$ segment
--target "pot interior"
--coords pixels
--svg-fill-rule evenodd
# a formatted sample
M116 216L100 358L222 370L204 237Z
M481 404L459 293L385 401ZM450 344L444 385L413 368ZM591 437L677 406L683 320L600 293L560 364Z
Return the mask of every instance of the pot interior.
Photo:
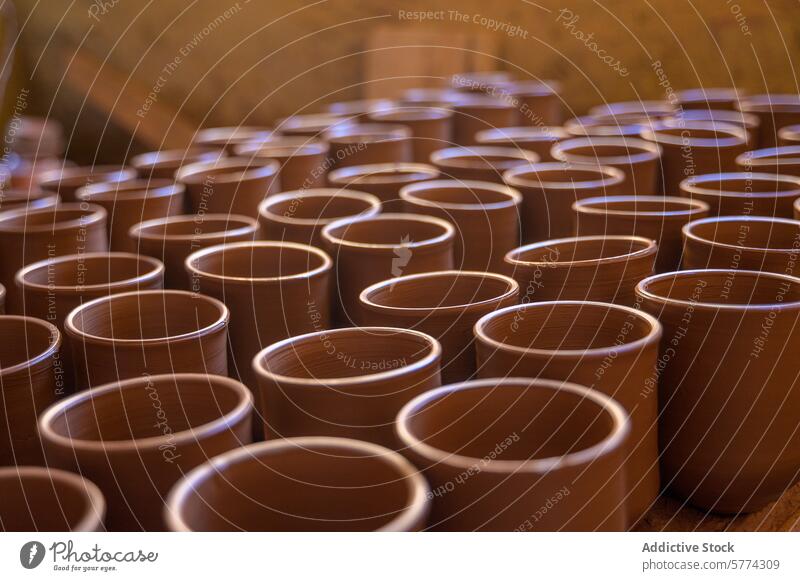
M416 219L399 219L379 219L359 220L334 227L328 232L334 237L350 243L369 245L400 246L416 243L422 243L442 236L448 232L443 225L431 221Z
M695 203L688 199L681 201L672 199L650 200L643 200L633 196L625 200L602 199L589 201L578 201L578 209L587 208L617 213L624 213L639 218L643 216L652 215L660 219L666 215L679 213L684 214L703 211Z
M26 272L24 279L26 283L40 286L71 287L81 287L112 284L131 280L153 272L156 268L151 260L132 255L107 255L85 256L78 257L67 260L60 260L49 262L37 269Z
M45 325L21 318L0 316L0 335L6 339L0 342L0 371L25 363L37 357L49 349L54 340L52 329Z
M763 221L731 220L721 220L690 224L689 231L695 236L705 241L744 247L773 250L783 250L800 249L800 223L784 222L767 220Z
M100 507L92 507L90 497L80 488L74 484L49 473L42 469L41 474L20 475L15 471L5 471L0 477L0 497L3 501L0 505L0 530L7 532L16 532L35 531L64 532L72 530L90 513Z
M234 216L228 216L224 218L214 218L207 216L201 218L193 216L188 219L184 218L176 219L169 219L165 221L150 225L142 229L140 233L150 237L161 237L167 239L174 237L186 238L195 236L200 237L218 234L222 239L226 232L231 232L245 228L254 228L253 223Z
M577 158L594 161L603 158L624 158L634 156L640 156L644 154L649 154L649 157L653 159L657 157L655 153L646 148L641 146L598 144L599 145L591 145L562 147L563 152L567 158Z
M412 199L419 199L443 204L484 205L502 203L513 202L513 198L509 194L493 189L468 186L432 186L416 189L408 196Z
M191 260L193 268L202 274L225 277L250 278L264 278L285 277L304 274L321 267L326 263L322 255L305 249L287 245L264 246L248 244L244 245L224 245Z
M529 181L531 186L546 187L550 183L572 183L576 186L597 185L602 185L602 181L613 178L604 172L592 169L585 169L574 167L564 167L557 169L540 169L523 172L515 173L514 179Z
M335 194L304 195L270 202L267 208L269 215L279 217L288 221L295 220L319 220L321 224L340 218L355 216L374 207L368 199L341 195Z
M659 298L690 302L737 306L741 307L754 306L774 305L779 302L784 303L800 302L800 283L790 282L782 278L746 271L718 271L689 271L674 273L667 276L659 276L643 282L644 288L647 292Z
M382 286L369 293L368 298L370 302L382 306L413 309L432 309L453 307L498 300L511 290L511 284L504 279L487 276L461 273L426 275L417 277L394 279L390 284Z
M639 239L593 237L561 240L518 250L513 255L513 260L518 263L568 263L586 261L596 261L622 257L645 249L650 246L647 241Z
M386 167L384 163L376 165L354 166L333 171L329 176L329 183L334 184L340 184L346 186L357 186L361 184L403 184L432 179L438 176L438 171L431 167L428 172L414 167L392 166Z
M450 157L442 159L436 161L436 163L445 167L472 169L489 169L502 170L509 169L518 165L530 163L535 160L530 158L531 153L527 152L521 152L518 156L511 154L466 154L456 157Z
M739 194L765 194L783 192L792 192L797 191L800 197L800 184L795 183L788 181L758 177L747 177L743 176L740 178L702 179L693 181L691 185L702 190L716 191L721 193L732 192Z

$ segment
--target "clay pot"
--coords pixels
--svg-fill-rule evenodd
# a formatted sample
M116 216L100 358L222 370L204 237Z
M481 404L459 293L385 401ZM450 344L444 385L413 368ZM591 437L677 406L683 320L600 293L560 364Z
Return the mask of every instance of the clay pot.
M97 204L105 208L109 217L109 246L112 251L132 251L136 249L134 241L128 236L130 228L143 221L181 214L184 206L184 186L165 179L150 179L129 181L118 183L98 183L79 189L76 193L76 198L80 201Z
M128 235L135 241L136 252L160 259L165 265L166 271L164 284L166 288L189 290L190 284L184 266L185 260L191 253L199 249L220 244L255 240L258 236L259 224L255 219L247 216L220 214L201 214L176 216L143 222L131 228Z
M214 456L249 443L253 410L252 396L245 386L229 378L202 374L148 375L105 385L76 394L50 407L40 418L39 426L48 459L53 465L75 471L92 480L102 491L108 503L107 526L110 531L164 530L164 500L172 486L187 472Z
M303 137L284 137L275 139L265 143L249 143L237 146L234 150L236 156L258 160L269 159L275 160L280 164L279 175L282 190L308 189L325 185L328 155L328 147L326 143L311 141Z
M40 174L38 182L38 187L52 194L58 194L63 202L72 202L77 201L75 194L79 188L95 183L129 181L137 178L136 169L119 166L110 166L96 165L94 166L70 167L66 166L46 171Z
M633 308L595 302L561 301L513 306L488 314L479 320L475 326L478 374L482 378L524 376L576 383L601 392L623 405L630 416L632 427L625 465L627 484L626 506L631 526L645 514L659 495L658 452L658 400L654 378L662 327L656 319Z
M716 268L720 269L765 271L791 275L796 273L797 260L800 253L800 221L779 218L723 216L692 221L683 227L685 245L683 269L699 269Z
M455 226L454 255L455 265L458 269L501 272L507 268L503 258L507 252L519 246L520 234L520 210L522 195L517 191L507 186L487 182L450 180L435 180L405 186L400 193L406 212L434 216L451 222Z
M791 218L793 213L792 204L800 194L800 177L767 173L736 172L689 177L680 184L681 195L688 198L704 201L710 206L710 215L750 215Z
M407 460L395 452L370 443L340 438L305 437L269 441L251 445L214 458L190 473L174 487L168 498L165 517L170 529L176 531L410 531L424 529L429 509L429 489L424 479Z
M374 99L362 99L346 101L342 101L328 104L325 108L328 113L358 120L364 120L372 113L389 110L393 108L394 104L391 100L378 98Z
M523 242L533 242L568 236L572 234L573 227L572 206L577 200L591 197L612 195L618 193L625 179L625 174L617 168L600 166L596 167L567 164L559 162L548 162L519 166L506 171L503 176L505 183L521 192L523 196L522 221Z
M510 97L518 112L518 116L522 125L538 127L547 126L559 126L562 122L561 100L558 93L562 90L559 82L551 80L541 81L525 80L527 81L514 81L501 85L500 92Z
M742 98L742 95L738 89L734 88L707 88L702 87L698 88L682 90L677 92L677 103L680 110L736 110L736 106Z
M756 147L758 142L758 134L761 121L758 116L736 110L696 109L683 111L674 117L668 118L671 123L680 123L681 120L689 122L699 121L717 123L724 123L736 126L744 130L747 134L747 144L748 148Z
M589 115L602 120L651 119L658 119L670 116L675 113L675 108L669 101L663 100L638 100L634 101L628 101L608 103L595 106L589 109Z
M261 237L266 240L294 242L322 247L321 230L327 225L339 219L363 215L369 216L378 214L381 210L381 202L376 196L352 190L338 190L334 188L316 188L305 190L298 190L274 195L263 201L259 209L259 221L261 225Z
M0 467L0 495L4 499L0 512L0 532L98 532L104 530L103 524L106 506L103 494L95 484L76 474L57 469L27 466L25 467Z
M795 331L800 321L800 280L789 276L748 271L691 270L657 275L641 282L637 288L642 309L660 319L665 331L658 367L660 413L659 428L662 478L671 492L704 510L734 514L758 510L781 495L798 478L796 451L800 442L796 414L800 401L800 391L797 384L800 373L800 335Z
M554 161L550 154L552 146L561 140L569 138L569 134L562 127L547 126L525 127L509 127L485 130L477 133L475 137L477 143L481 145L490 146L510 147L533 152L538 155L541 160L548 161Z
M662 150L659 145L635 138L617 137L590 137L565 140L552 146L551 156L557 160L570 164L585 164L615 167L624 172L626 177L624 186L627 194L652 194L657 192L657 180Z
M360 308L359 295L367 286L386 279L403 275L453 269L454 265L453 250L455 231L450 222L427 215L387 213L374 216L363 216L335 221L322 229L322 238L326 249L334 261L337 291L336 305L338 322L343 323L357 316Z
M39 189L39 183L43 175L54 170L60 171L66 168L76 167L74 163L68 160L57 158L46 158L26 157L10 152L5 155L0 167L5 175L4 184L6 188L26 190ZM57 174L50 174L51 177Z
M321 113L319 114L312 114L296 115L280 119L277 121L275 130L282 135L287 136L300 136L314 138L321 138L325 132L335 127L353 126L355 122L351 117L339 115L331 113Z
M654 240L657 244L657 253L655 265L655 272L665 272L679 270L683 244L681 229L688 222L708 216L709 206L703 201L677 197L663 196L612 196L592 198L577 201L573 206L576 217L576 234L580 236L603 235L632 235Z
M411 130L412 138L413 160L419 163L428 163L431 153L452 143L452 127L453 113L450 108L438 107L405 106L401 107L395 106L393 109L375 112L369 115L369 121L373 123L386 123L406 126Z
M439 178L439 172L435 167L425 164L393 163L391 164L373 164L341 168L330 172L327 177L329 186L333 187L366 192L378 197L381 201L383 212L397 212L402 211L403 205L399 195L401 188L410 184Z
M791 125L782 128L778 131L779 145L784 146L796 145L800 144L800 125Z
M8 307L13 312L21 312L18 293L14 284L14 278L17 271L24 266L48 258L86 252L103 252L108 250L107 224L107 213L101 206L84 203L65 203L58 206L33 210L23 209L13 210L0 214L0 281L8 290Z
M364 290L360 296L363 313L360 320L367 325L381 325L421 331L438 339L442 346L442 376L444 384L471 379L475 372L475 349L471 329L480 317L499 308L516 304L519 291L517 283L512 279L502 275L485 272L463 271L440 271L399 277L374 284Z
M224 151L220 149L211 149L200 147L194 147L186 149L164 150L145 153L130 158L130 164L137 172L141 179L174 179L176 171L182 166L198 162L211 162L225 155Z
M641 137L662 146L660 192L669 195L678 194L680 182L688 177L721 172L734 171L736 157L747 149L747 133L739 127L730 124L696 121L672 121L666 120L654 124L642 130Z
M538 162L540 158L536 153L514 147L484 146L473 146L469 147L455 147L438 150L431 155L431 163L440 170L443 178L459 180L471 180L492 182L502 184L504 172L515 167Z
M64 379L59 354L61 348L62 338L57 328L50 323L31 317L1 315L0 320L0 336L5 338L0 343L0 386L2 393L0 400L0 466L35 464L42 465L44 459L36 423L38 415L49 405L64 394Z
M631 306L635 303L635 285L653 273L657 247L653 240L637 236L586 236L551 240L527 245L510 252L506 258L520 287L520 303L560 300L581 300L605 302Z
M27 115L19 115L16 109L6 128L5 144L12 150L21 155L32 158L55 158L62 157L65 149L64 136L64 129L61 123L51 116L46 118Z
M47 208L56 206L60 201L58 195L34 188L26 189L0 189L0 212L18 209L26 209L30 210L42 208Z
M228 308L221 302L213 298L184 291L148 290L116 294L93 300L71 311L64 322L65 332L69 340L76 369L76 385L79 390L146 374L173 373L204 373L226 375L228 370L226 355L227 331L230 315Z
M193 140L193 145L201 147L225 150L228 154L232 154L236 146L253 141L259 141L263 142L271 139L273 132L272 128L261 126L243 126L220 127L203 129L198 131Z
M498 98L491 96L470 96L453 103L453 142L458 145L463 146L473 145L477 143L475 135L480 131L497 128L514 126L519 124L520 118L512 100L507 97L503 98Z
M738 108L743 112L755 114L760 118L761 122L758 141L758 146L762 148L774 147L778 142L778 130L783 127L800 123L800 95L794 94L761 94L743 98L738 104Z
M409 402L397 416L397 432L406 454L425 476L431 487L433 506L429 521L431 529L449 531L510 531L514 530L569 531L624 530L626 526L624 464L631 423L622 406L604 394L575 384L528 378L478 380L450 385L427 392Z
M372 124L338 125L328 130L323 138L330 143L330 160L333 167L359 166L369 164L411 162L413 158L411 129L403 125L393 125L381 123Z
M761 149L747 152L737 157L736 161L741 171L795 176L800 178L800 145Z
M625 118L619 119L613 118L599 118L592 116L583 116L567 120L564 124L564 128L567 133L576 137L602 137L621 136L638 137L644 127L648 126L651 122L647 118L643 117L633 121Z

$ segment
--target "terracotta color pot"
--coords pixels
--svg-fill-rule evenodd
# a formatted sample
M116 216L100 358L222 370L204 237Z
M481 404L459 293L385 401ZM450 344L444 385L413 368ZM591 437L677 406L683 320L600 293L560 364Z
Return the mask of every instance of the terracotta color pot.
M499 308L516 304L519 291L518 284L511 278L487 272L459 271L439 271L400 277L377 283L364 290L360 296L363 313L360 320L365 324L389 326L422 331L438 339L442 346L442 375L444 384L471 379L475 372L475 349L471 329L480 317Z
M779 145L784 146L796 145L800 144L800 125L791 125L782 128L778 131Z
M522 125L539 127L546 126L559 126L562 122L561 100L558 93L562 90L559 82L551 80L543 81L525 80L527 81L514 81L501 85L500 92L511 97L512 102L517 110L519 119Z
M800 177L762 173L737 172L733 173L709 174L688 178L680 184L681 196L704 201L710 206L710 215L754 215L791 218L793 213L792 206L793 202L800 194Z
M481 145L517 148L521 150L531 151L537 154L542 161L553 161L550 153L552 146L561 140L569 138L569 134L562 127L546 126L540 126L534 127L509 127L485 130L477 133L475 137L477 143Z
M404 187L400 193L406 212L430 215L449 221L455 226L454 255L455 265L458 269L501 272L507 268L503 258L507 252L519 246L520 236L520 210L522 195L517 191L507 186L487 182L451 180L434 180Z
M273 131L271 128L262 126L240 126L208 128L199 130L193 140L193 145L201 147L219 149L224 149L228 154L232 154L236 146L253 141L267 141L273 136Z
M657 253L655 265L655 272L666 272L680 269L683 244L681 229L688 222L708 216L709 210L708 204L702 201L670 196L612 196L592 198L577 201L573 206L576 220L576 234L580 236L603 235L632 235L654 240L657 244Z
M170 180L150 179L129 181L118 183L97 183L80 189L75 193L77 200L96 204L105 208L109 217L109 248L114 251L132 251L136 249L135 243L129 236L129 229L140 222L179 214L183 212L185 187Z
M116 294L92 300L75 309L67 316L64 325L76 367L76 386L80 389L147 374L172 373L204 373L226 375L228 370L226 355L227 331L230 315L228 308L217 299L184 291L149 290Z
M503 183L503 174L508 170L523 165L539 162L539 157L536 153L514 147L484 146L471 146L469 147L455 147L438 150L431 155L431 163L440 170L443 178L459 180L472 180Z
M702 121L700 122L724 123L736 126L744 130L747 134L747 144L748 148L753 148L757 146L759 129L761 121L758 116L736 110L696 109L683 111L674 117L668 118L671 123L680 123L681 119L687 122Z
M658 450L658 402L654 377L662 327L656 319L633 308L595 302L559 301L508 307L485 316L475 324L478 374L481 378L525 376L576 383L601 392L623 405L630 416L632 428L625 465L627 484L626 506L631 526L645 514L659 495Z
M453 110L444 107L397 106L393 109L371 113L368 121L375 123L385 123L403 125L410 129L412 136L413 160L420 163L427 163L432 152L452 144L452 130Z
M57 158L33 158L25 157L9 152L6 156L2 165L7 176L5 185L9 188L27 190L34 188L39 189L39 183L43 175L50 171L76 167L75 163L68 160Z
M174 179L176 171L182 166L198 162L211 162L225 155L224 151L220 149L212 149L200 147L193 147L186 149L164 150L145 153L132 157L129 162L136 171L141 179Z
M259 221L261 225L261 237L266 240L294 242L322 247L321 230L327 225L339 219L364 215L370 216L378 214L381 210L381 202L376 196L352 190L340 190L333 188L316 188L312 189L291 191L271 196L263 201L259 209Z
M59 356L62 338L56 327L44 321L30 317L2 315L0 319L0 334L4 339L0 344L0 387L2 394L0 401L0 466L35 464L41 465L44 459L36 423L38 415L49 405L64 393L63 373Z
M45 191L34 188L26 188L22 189L0 189L0 212L18 209L27 209L31 210L35 209L53 207L59 203L59 196Z
M590 115L602 120L607 120L612 119L623 120L627 118L632 119L657 119L669 116L675 113L675 108L669 101L663 100L638 100L634 101L629 101L606 103L589 108L589 115Z
M799 476L796 452L800 443L796 412L800 403L800 357L800 335L795 331L800 321L800 280L789 276L748 271L692 270L659 275L643 280L637 288L642 309L658 317L664 326L664 340L658 366L659 397L661 408L659 423L662 479L670 491L705 510L726 513L754 512L781 495Z
M696 121L667 121L658 122L642 130L641 135L644 139L658 144L662 147L660 192L669 195L678 194L680 182L691 176L730 171L734 171L736 157L747 149L747 133L739 127L730 124Z
M377 98L375 99L362 99L346 101L342 101L328 104L325 108L328 113L360 120L366 119L371 113L389 110L395 105L391 100L385 99Z
M598 166L594 167L568 164L557 162L546 162L515 167L507 171L503 176L506 184L519 190L523 194L522 221L523 242L533 242L572 235L573 228L572 204L578 200L591 197L611 195L618 193L625 179L625 174L617 168Z
M761 121L761 125L759 133L758 146L762 148L774 147L778 142L778 130L783 127L800 123L800 95L794 94L762 94L747 97L738 103L738 108L744 112L757 115Z
M303 137L282 137L263 143L253 142L237 146L234 151L237 156L256 160L271 159L275 160L280 164L279 177L281 188L285 190L305 189L324 186L328 162L328 144L321 142L311 141Z
M412 162L413 157L411 131L408 127L401 125L392 125L381 123L372 124L340 125L329 129L323 137L330 143L330 160L333 167L359 166L368 164Z
M677 93L677 103L680 110L736 110L736 106L743 97L740 91L735 88L709 88L701 87L699 88L682 90Z
M174 375L147 375L101 386L72 396L50 407L40 418L39 425L48 458L55 465L80 473L97 484L108 501L107 527L113 531L163 530L165 526L163 519L164 501L170 489L184 474L212 457L250 442L253 403L251 394L244 385L226 377L200 374L178 374Z
M638 282L652 274L657 250L655 242L649 239L636 236L587 236L551 240L527 245L510 252L506 258L520 287L521 303L560 300L583 300L604 302L632 306L635 302L635 287Z
M626 177L625 186L626 193L642 195L654 194L657 190L657 180L662 150L659 145L639 139L623 137L590 137L565 140L552 146L551 156L557 160L570 164L585 164L615 167L624 172Z
M360 309L359 295L367 286L388 278L409 274L442 270L451 270L454 266L453 249L455 233L454 228L449 222L431 216L412 214L390 214L342 219L327 225L322 232L322 239L335 264L337 298L334 302L338 309L337 320L343 323L356 316Z
M53 207L34 210L18 209L0 214L0 281L8 290L8 307L13 312L20 312L19 298L14 282L15 273L25 265L52 257L88 252L105 252L108 248L107 228L107 213L101 206L83 203L67 203Z
M519 124L520 120L518 112L512 100L507 97L499 98L488 96L469 96L462 99L453 104L453 142L458 145L463 146L473 145L477 143L475 135L479 132L490 129L515 126Z
M800 145L761 149L747 152L737 157L736 161L740 171L787 175L800 177Z
M131 228L128 235L135 241L136 252L157 258L163 261L166 268L164 284L166 288L189 290L190 284L184 266L185 260L191 253L199 249L220 244L255 240L258 236L259 225L256 220L248 216L221 214L201 214L176 216L143 222Z
M439 178L439 171L431 165L411 163L393 163L391 164L373 164L336 169L328 174L328 183L331 187L335 187L366 192L376 196L381 200L383 211L390 212L398 212L402 210L403 205L399 195L401 188L410 184Z
M450 82L451 86L459 91L470 92L483 93L494 90L497 87L513 80L511 74L506 71L494 70L485 71L465 72L456 74L451 77Z
M424 528L429 510L428 487L424 479L407 460L395 452L370 443L340 438L305 437L269 441L234 450L211 460L190 473L174 487L167 501L166 521L172 531L412 531Z
M6 127L5 145L18 154L33 158L62 157L65 149L63 125L53 117L39 117L27 115L19 115L16 110Z
M0 495L4 499L0 511L0 532L98 532L104 530L103 522L105 514L106 504L102 493L95 484L76 474L52 468L28 467L0 467Z
M510 531L514 530L567 531L624 530L626 526L624 459L631 423L621 405L602 393L575 384L525 378L479 380L450 385L424 393L407 404L397 417L397 432L407 455L422 472L430 484L433 504L429 528L451 531ZM553 503L557 508L548 510Z
M252 363L260 388L261 409L267 439L293 437L300 435L345 437L368 441L392 448L397 445L393 432L394 418L403 405L415 396L440 385L441 346L434 338L417 331L386 327L357 327L311 333L290 338L271 345L258 353Z
M95 183L129 181L137 178L137 172L132 168L127 168L120 166L108 166L97 165L93 166L73 167L64 166L41 173L38 182L38 186L45 191L59 195L63 202L73 202L77 200L75 193L82 187Z
M295 115L280 119L276 123L276 132L286 136L301 136L315 138L321 138L325 132L333 128L354 125L355 121L351 117L339 115L331 113L321 113L319 114L311 114Z
M567 120L564 124L564 128L567 133L576 137L600 137L621 136L638 137L643 129L651 123L648 119L643 117L634 121L624 118L620 119L612 118L599 118L592 116L583 116Z

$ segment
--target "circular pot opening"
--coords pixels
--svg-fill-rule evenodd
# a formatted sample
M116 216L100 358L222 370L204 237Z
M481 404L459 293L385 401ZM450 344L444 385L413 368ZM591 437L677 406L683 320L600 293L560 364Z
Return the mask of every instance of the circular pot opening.
M242 279L249 281L256 279L272 279L310 276L330 266L330 260L320 251L312 247L285 243L248 243L226 244L199 251L187 259L187 264L191 271L200 275L228 279Z
M297 195L283 194L269 197L263 204L262 216L277 221L291 223L304 223L316 225L324 225L337 219L360 215L371 210L379 211L380 205L379 200L368 194L354 195L350 192L331 189L329 193L323 192L316 193L312 190L305 190Z
M703 270L692 270L658 275L645 279L638 284L637 291L646 297L660 302L669 301L698 304L724 308L729 307L743 308L754 307L776 307L800 302L800 284L792 277L749 271Z
M326 227L324 233L336 243L369 247L376 247L391 248L399 246L416 246L432 244L445 240L453 236L454 230L447 222L435 218L411 217L407 214L383 214L371 218L340 222L336 222Z
M257 221L243 216L229 215L212 215L206 214L201 217L193 215L154 220L141 223L132 229L132 234L137 237L160 240L165 239L187 240L219 237L223 238L227 235L243 234L247 232L255 232L257 228Z
M151 276L163 270L161 263L155 259L141 255L116 253L75 255L46 260L23 269L20 275L24 285L39 287L46 289L61 288L65 289L86 290L92 287L103 287L120 283L131 282Z
M493 187L489 184L484 182L466 182L455 180L445 180L426 182L405 188L401 191L401 199L425 206L455 209L473 209L480 210L492 207L507 207L521 203L521 196L516 191L504 186Z
M788 220L763 220L755 218L745 219L723 217L722 219L715 218L695 221L686 225L685 230L687 236L710 243L719 244L745 249L796 251L800 248L800 222Z
M14 316L0 316L0 336L16 339L0 341L0 376L16 371L34 364L49 355L53 354L60 344L60 336L55 327L42 321L28 317Z
M587 213L605 215L621 215L644 219L648 217L659 219L674 217L684 217L708 211L708 205L701 201L675 197L663 196L623 196L613 197L589 198L577 201L574 207L580 213Z
M328 177L329 184L347 186L362 184L402 184L437 178L440 173L434 167L422 164L389 163L391 164L371 164L359 166L350 166L331 171Z
M630 259L632 254L644 254L651 251L655 253L655 244L649 240L637 237L581 237L548 241L534 244L517 249L508 254L513 264L569 264L581 262L587 262L592 263L617 259Z

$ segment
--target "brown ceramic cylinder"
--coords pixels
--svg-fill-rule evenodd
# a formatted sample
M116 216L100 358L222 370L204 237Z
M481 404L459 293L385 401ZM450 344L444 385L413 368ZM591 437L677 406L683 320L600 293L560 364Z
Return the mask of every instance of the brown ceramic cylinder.
M778 132L778 145L783 146L800 145L800 124L797 125L792 125L781 128Z
M600 392L570 383L528 378L507 378L479 380L450 385L427 392L409 402L397 417L397 430L404 452L425 476L430 485L433 503L429 528L446 531L622 531L626 528L624 460L631 423L621 405ZM548 503L558 505L552 510L547 510Z
M53 117L40 117L29 115L21 115L16 110L8 124L5 142L9 150L27 157L36 158L63 157L65 146L63 125Z
M328 225L322 230L322 237L325 248L334 261L335 283L337 294L334 301L337 309L337 320L342 323L357 317L360 308L359 295L367 286L386 279L408 274L453 269L454 228L449 222L427 215L389 213L372 216L343 219Z
M763 148L774 147L778 142L778 131L783 127L800 123L800 95L794 94L762 94L745 97L738 103L738 107L741 111L757 115L761 121L758 143L758 147Z
M29 210L56 206L60 200L58 195L34 187L17 189L0 188L0 212L18 209L29 209Z
M325 106L326 111L333 114L358 120L366 119L369 115L373 113L392 109L395 105L391 100L379 98L373 99L359 99L346 101L342 101L331 103Z
M744 130L747 135L747 144L748 148L753 148L757 146L759 129L761 121L758 116L736 110L696 109L683 111L674 117L668 118L671 122L675 122L679 123L681 119L688 122L699 121L703 122L722 123L734 125Z
M253 141L267 141L271 139L273 132L272 128L261 126L242 126L238 126L207 128L199 130L192 141L195 146L208 148L221 149L225 150L228 154L232 154L236 146Z
M681 110L736 110L736 106L743 97L740 91L735 88L711 88L699 87L701 88L688 89L677 92L677 102Z
M2 315L0 319L0 334L4 339L0 344L0 386L2 393L0 400L0 466L35 464L42 465L44 459L36 423L38 415L48 406L64 394L64 380L59 353L62 347L62 337L56 327L42 320L29 317Z
M0 497L4 498L0 510L0 532L98 532L104 530L103 520L105 516L106 504L103 494L95 484L77 474L53 468L23 466L23 467L0 467Z
M504 308L481 318L475 326L478 376L483 378L524 376L576 383L601 392L623 405L630 416L632 429L625 464L627 487L626 502L629 524L635 524L646 512L659 495L658 450L658 408L657 383L653 380L662 330L658 320L633 308L595 302L559 301L528 304Z
M594 167L553 162L547 162L520 166L510 169L503 176L505 183L521 192L523 196L522 213L522 239L524 243L540 241L572 235L573 228L572 205L577 201L585 198L617 194L625 181L625 174L617 168L598 166Z
M660 196L617 196L590 198L578 201L572 206L575 213L576 227L575 232L577 236L618 235L639 236L656 241L658 247L655 265L655 272L665 272L679 270L683 246L681 228L690 221L707 217L709 212L709 205L703 201L677 197Z
M345 167L331 171L328 175L327 180L330 187L361 191L377 196L381 201L383 212L398 212L402 210L402 202L399 195L400 190L406 185L436 179L440 176L438 169L430 165L413 163L393 163L391 164L371 164L360 166Z
M443 178L461 180L472 180L503 183L503 174L509 169L538 162L540 158L536 153L514 147L484 146L472 146L470 147L455 147L438 150L431 155L431 163L439 169Z
M339 219L364 215L369 216L378 214L381 210L381 201L377 197L367 193L350 190L340 190L333 188L314 188L314 189L290 191L272 196L263 201L259 209L259 222L261 226L261 239L294 242L322 247L321 230L327 225Z
M521 303L561 300L579 300L596 301L631 306L635 303L635 287L640 281L653 273L657 248L654 241L636 236L587 236L550 240L521 247L509 253L506 258L520 287L520 299Z
M137 171L139 178L146 180L151 179L168 179L173 180L177 171L181 166L199 162L211 162L226 154L220 149L213 149L198 147L185 149L163 150L138 154L130 159L130 164Z
M322 142L312 141L302 137L279 137L267 142L249 143L237 146L234 150L235 155L243 158L260 159L274 159L280 164L279 179L282 191L320 187L325 185L325 178L327 171L328 145Z
M136 179L138 173L132 168L127 168L120 166L98 166L73 167L65 166L44 172L39 177L38 186L48 192L59 195L61 200L65 202L76 202L75 194L79 188L95 183L126 181Z
M442 344L442 376L444 384L471 379L475 372L475 347L471 329L480 317L499 308L516 304L519 291L518 284L512 279L502 275L486 272L462 271L440 271L399 277L380 282L366 288L360 295L362 308L361 323L368 325L377 325L419 330L434 337Z
M739 171L776 174L800 177L800 145L794 145L748 151L738 156L736 160Z
M411 130L403 125L394 125L379 123L336 126L325 132L324 139L330 143L330 159L332 166L337 168L372 164L393 163L407 163L413 161L412 138Z
M404 106L382 111L374 112L369 115L369 121L375 123L385 123L403 125L410 129L412 137L413 161L420 163L427 163L432 152L447 146L452 142L452 125L453 113L450 108L439 107Z
M253 217L257 216L258 206L266 196L280 191L280 182L278 176L280 166L277 161L230 157L216 159L212 161L198 162L183 166L176 172L175 180L185 185L188 198L193 212L198 214L203 213L237 214Z
M506 253L519 246L520 236L520 207L523 199L519 192L507 186L487 182L452 180L434 180L404 187L400 192L405 212L430 215L450 221L455 226L454 257L456 269L501 272L507 269L503 259Z
M39 187L40 179L53 170L58 170L58 173L49 173L51 178L57 176L64 169L76 167L72 161L59 158L32 158L21 156L9 151L5 158L6 187L14 189L28 190Z
M370 443L341 438L304 437L276 440L255 444L215 457L189 474L174 487L167 500L166 521L172 531L417 531L425 527L429 509L429 489L424 479L408 461L394 451Z
M675 111L674 107L669 101L663 100L637 100L633 101L627 101L607 103L595 106L589 109L589 115L602 119L623 119L627 118L642 119L657 119L672 115Z
M187 290L191 287L184 266L186 258L194 251L219 244L257 240L259 229L259 223L253 218L247 216L222 214L200 214L198 215L184 215L147 221L136 225L130 229L129 235L134 242L135 251L162 260L166 267L164 284L166 288Z
M798 465L795 453L800 443L795 410L800 406L800 357L800 335L796 332L800 319L800 278L752 271L691 270L659 275L643 280L637 288L642 309L660 319L665 331L657 370L661 411L659 422L662 480L673 494L704 510L732 514L755 511L779 497L797 478Z
M704 201L710 206L710 216L725 215L750 215L791 218L793 213L792 204L800 194L800 177L767 173L733 172L729 173L700 175L688 178L680 184L681 195L688 198Z
M227 377L201 374L146 375L80 392L50 407L40 418L39 425L48 460L55 466L75 471L92 480L102 491L108 503L106 523L110 531L164 530L163 512L165 499L170 489L184 474L212 457L251 442L252 396L245 386Z
M519 115L511 99L507 97L501 98L480 95L482 96L468 96L458 101L453 104L453 142L460 146L476 145L476 134L480 131L497 128L514 126L519 124Z
M582 116L567 120L564 124L564 130L569 134L575 137L598 137L623 136L638 137L644 127L650 123L645 119L634 121L613 118L609 119L597 118L593 116Z
M355 124L355 120L348 116L339 115L331 113L320 113L318 114L306 114L296 115L280 119L276 123L276 131L282 135L287 136L299 136L311 138L322 138L325 132L333 128L347 126Z
M531 151L537 154L542 161L555 161L551 156L551 147L563 139L567 139L571 136L561 127L549 126L521 126L492 129L481 131L476 134L476 141L479 145L517 148L521 150Z
M227 375L228 369L226 356L227 334L230 312L224 304L214 298L184 291L147 290L116 294L92 300L73 310L67 317L64 324L76 370L76 385L79 390L146 374L175 373L202 373Z

